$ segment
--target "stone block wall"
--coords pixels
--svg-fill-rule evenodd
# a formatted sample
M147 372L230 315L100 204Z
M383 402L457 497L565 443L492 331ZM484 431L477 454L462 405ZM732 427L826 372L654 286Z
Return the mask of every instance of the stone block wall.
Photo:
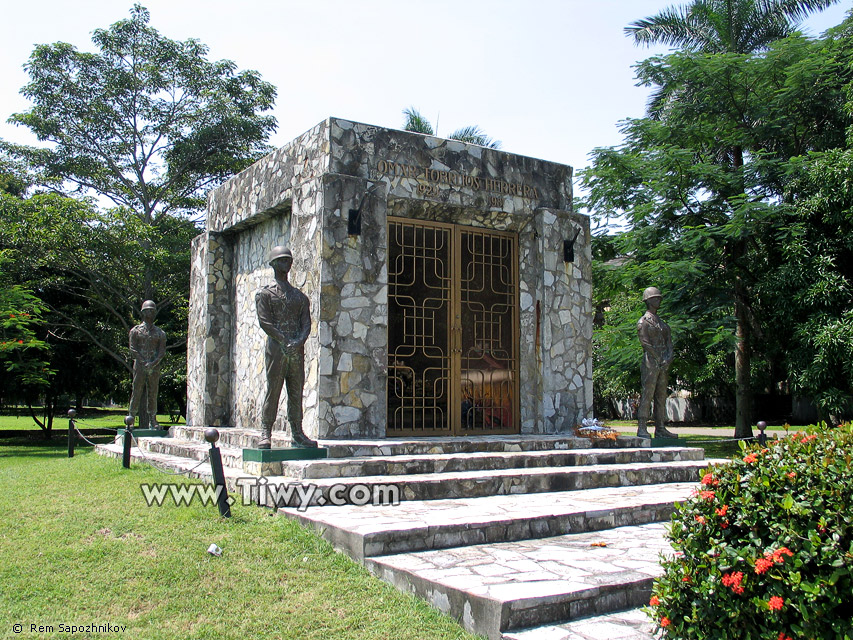
M325 203L322 239L322 280L320 320L320 399L319 428L324 437L384 437L387 354L387 266L384 185L353 177L330 174L324 180ZM362 235L348 235L349 209L361 210Z
M588 218L572 213L571 167L461 143L330 118L246 170L210 194L207 232L194 242L189 357L189 420L225 420L236 426L257 427L266 380L263 371L263 334L257 322L253 293L273 279L265 256L275 244L288 244L295 253L291 281L310 298L313 331L306 346L305 431L321 438L381 437L385 435L387 344L387 216L397 216L514 232L518 238L519 260L521 432L550 433L567 430L592 412L590 239ZM361 210L362 235L347 235L349 210ZM574 263L563 263L563 241L576 236ZM276 428L283 428L283 408Z
M191 293L189 305L188 352L188 391L187 424L202 426L223 426L231 424L230 402L231 376L231 355L230 348L233 311L231 293L233 253L229 239L218 233L207 232L195 238L191 250Z

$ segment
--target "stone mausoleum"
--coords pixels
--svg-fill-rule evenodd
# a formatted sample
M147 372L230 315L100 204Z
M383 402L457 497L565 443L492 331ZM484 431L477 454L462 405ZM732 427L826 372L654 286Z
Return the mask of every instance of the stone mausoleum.
M304 430L310 438L333 439L566 433L592 412L590 231L588 217L572 212L571 167L464 143L330 118L223 184L209 196L207 230L193 241L188 356L188 425L258 428L265 388L264 341L255 310L255 293L274 278L266 257L273 245L289 245L295 258L289 280L310 299L312 330L305 351ZM275 429L285 428L284 392Z

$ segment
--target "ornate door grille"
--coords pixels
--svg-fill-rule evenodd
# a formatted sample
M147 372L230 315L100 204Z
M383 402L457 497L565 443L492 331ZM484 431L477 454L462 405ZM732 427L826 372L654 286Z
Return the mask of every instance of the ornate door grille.
M388 227L389 333L388 377L388 436L418 435L499 434L518 432L518 379L517 246L515 234L436 223L391 218Z

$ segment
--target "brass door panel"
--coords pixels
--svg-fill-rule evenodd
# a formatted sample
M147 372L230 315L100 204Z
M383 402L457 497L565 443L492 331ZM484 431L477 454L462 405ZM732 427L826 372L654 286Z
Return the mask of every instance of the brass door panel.
M517 242L514 234L429 222L389 218L388 234L389 334L387 407L389 436L419 436L518 433L518 339Z

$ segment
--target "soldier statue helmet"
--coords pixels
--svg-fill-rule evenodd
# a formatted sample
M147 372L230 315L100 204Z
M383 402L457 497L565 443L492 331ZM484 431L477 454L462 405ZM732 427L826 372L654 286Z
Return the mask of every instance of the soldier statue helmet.
M274 261L280 258L288 258L293 261L293 256L291 250L284 246L279 245L274 247L270 252L268 262L268 264L272 265Z
M652 286L645 289L643 293L643 300L644 302L652 298L661 298L662 300L662 295L660 291L657 287Z

